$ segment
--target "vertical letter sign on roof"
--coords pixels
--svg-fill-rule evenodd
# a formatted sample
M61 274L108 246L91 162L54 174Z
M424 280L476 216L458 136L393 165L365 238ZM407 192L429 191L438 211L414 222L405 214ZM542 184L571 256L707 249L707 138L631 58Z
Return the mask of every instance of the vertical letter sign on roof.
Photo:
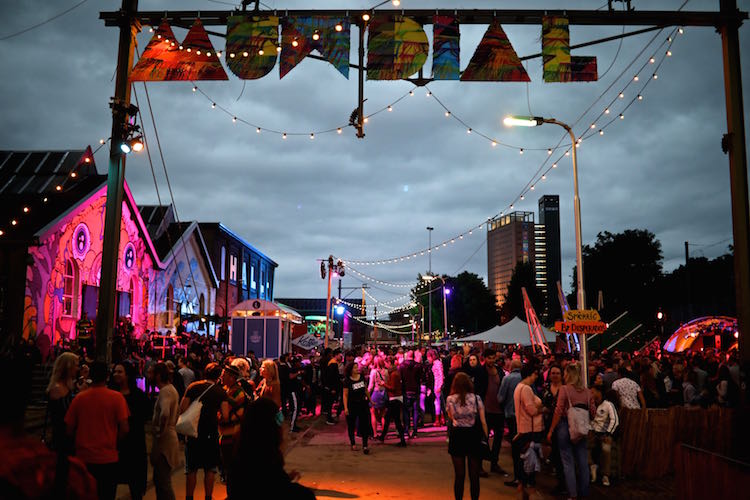
M462 81L494 81L529 82L530 79L501 25L498 21L493 21L486 32L460 79Z
M312 17L285 18L282 22L282 49L280 63L280 78L282 78L315 49L344 76L348 79L349 71L350 37L350 24L348 20L327 17L316 16ZM336 30L336 25L340 25L341 31ZM314 40L316 33L318 39Z
M398 80L406 78L416 73L426 62L429 46L426 34L420 25L410 18L399 16L375 17L370 23L367 51L367 80Z
M584 82L597 80L597 62L596 57L570 55L570 39L568 18L562 17L544 16L543 21L542 48L543 60L543 77L545 82Z
M460 31L458 19L452 16L445 16L435 15L433 23L433 51L432 74L433 79L438 80L458 80L460 77L460 61L459 57L460 51Z
M230 16L227 21L226 52L226 59L229 69L241 79L258 79L266 75L274 68L277 58L278 32L279 18L275 16Z

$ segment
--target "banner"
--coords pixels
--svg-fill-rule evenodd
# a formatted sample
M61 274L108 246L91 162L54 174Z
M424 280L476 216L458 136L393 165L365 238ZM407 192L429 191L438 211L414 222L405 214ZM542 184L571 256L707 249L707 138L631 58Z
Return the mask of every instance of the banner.
M282 20L282 47L280 63L280 78L282 78L315 49L347 79L349 75L350 35L350 25L348 20L344 20L325 17L303 17L301 18L286 18ZM340 32L335 28L340 26Z
M319 347L324 344L324 340L316 337L308 333L301 336L292 340L291 343L296 346L302 349L307 350L311 350Z
M278 55L277 51L279 18L275 16L246 16L240 15L228 17L227 24L226 49L225 54L228 68L239 78L252 80L261 78L271 72L275 65Z
M517 54L507 37L500 23L496 21L490 25L460 79L462 81L494 81L529 82L530 79Z
M597 63L595 57L570 56L570 47L569 23L567 18L547 16L543 18L542 53L543 57L543 77L545 82L574 82L597 81Z
M459 24L457 18L450 16L443 16L435 15L433 22L433 49L432 78L436 80L459 80L460 76L460 33Z
M198 80L227 80L228 78L210 41L200 19L196 19L183 42L179 44L166 20L155 30L152 38L130 74L130 81L175 81Z
M374 18L369 25L367 51L367 80L398 80L406 78L416 73L426 62L429 46L426 34L420 25L412 19L399 16L383 16Z

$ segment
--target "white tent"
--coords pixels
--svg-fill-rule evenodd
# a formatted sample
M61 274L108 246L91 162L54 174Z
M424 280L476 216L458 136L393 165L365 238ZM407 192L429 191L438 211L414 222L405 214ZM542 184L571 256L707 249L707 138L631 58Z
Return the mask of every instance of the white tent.
M456 339L457 342L475 342L479 341L503 344L520 344L528 347L531 343L529 332L529 324L515 316L512 320L500 326L496 326L484 332L460 339ZM556 333L543 327L542 328L543 333L548 343L554 343L556 340Z

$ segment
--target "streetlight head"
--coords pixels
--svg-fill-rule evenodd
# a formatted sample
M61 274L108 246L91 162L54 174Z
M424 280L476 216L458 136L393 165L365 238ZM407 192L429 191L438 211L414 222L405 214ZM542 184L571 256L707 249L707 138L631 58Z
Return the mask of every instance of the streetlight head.
M515 126L532 127L540 125L542 123L542 119L537 117L521 116L508 116L504 118L503 122L505 126L511 127Z

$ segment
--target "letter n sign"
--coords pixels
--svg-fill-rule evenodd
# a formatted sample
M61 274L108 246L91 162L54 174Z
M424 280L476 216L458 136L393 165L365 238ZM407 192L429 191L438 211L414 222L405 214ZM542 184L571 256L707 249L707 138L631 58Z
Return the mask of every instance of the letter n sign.
M585 82L597 80L597 62L596 57L582 56L570 56L569 20L564 17L544 16L543 21L542 52L543 56L543 77L545 82Z

